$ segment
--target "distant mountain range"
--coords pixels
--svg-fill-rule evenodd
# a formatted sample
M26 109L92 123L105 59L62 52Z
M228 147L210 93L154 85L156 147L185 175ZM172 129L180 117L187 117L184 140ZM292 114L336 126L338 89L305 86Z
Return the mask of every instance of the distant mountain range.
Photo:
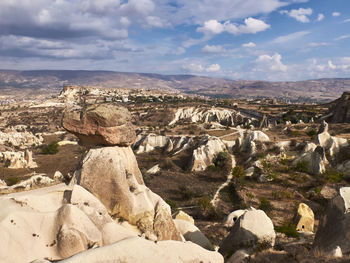
M84 85L99 86L111 88L132 88L155 89L214 97L239 98L276 98L302 102L308 101L327 102L335 99L341 96L344 91L350 91L350 78L332 78L313 80L290 82L275 82L243 80L234 80L188 75L167 75L140 73L130 73L106 71L54 70L16 71L14 70L0 70L0 90L10 92L11 89L23 89L42 92L46 90L50 93L60 91L64 85Z

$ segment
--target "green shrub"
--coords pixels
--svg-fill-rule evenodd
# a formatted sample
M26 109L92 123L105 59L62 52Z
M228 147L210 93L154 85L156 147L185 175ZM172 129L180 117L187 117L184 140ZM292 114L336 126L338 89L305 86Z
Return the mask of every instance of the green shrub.
M225 166L230 159L230 157L228 153L226 152L219 152L216 157L214 161L214 165L221 168Z
M178 205L175 201L168 199L165 200L165 201L170 207L172 211L173 212L174 212L178 209Z
M312 140L316 137L317 133L317 130L315 129L313 129L306 132L306 133Z
M245 174L244 167L242 166L237 166L232 169L233 180L236 187L241 187L245 185L246 183L245 178Z
M305 160L301 160L303 161L299 161L294 168L295 171L307 173L309 172L308 165L309 167L309 162Z
M286 236L291 237L297 238L299 237L299 233L297 232L296 227L292 222L284 222L281 226L277 227L276 226L276 231L282 233L284 233Z
M209 197L201 197L198 201L198 203L197 203L200 208L205 211L210 209L212 206L213 205L209 202L211 201Z
M191 200L193 198L198 197L202 194L197 191L191 190L189 187L185 186L179 186L179 191L181 194L183 199L187 200Z
M55 154L59 152L59 146L57 142L53 142L48 145L43 147L42 149L42 153L45 154Z
M20 180L17 176L10 176L12 177L8 177L6 181L7 185L10 186L17 184Z
M274 209L273 205L270 202L267 198L263 197L261 198L260 199L260 204L258 208L262 210L268 214L270 214Z
M333 169L329 169L324 172L323 176L327 182L333 183L337 183L341 181L342 181L345 176L345 174L341 172L337 172L337 171Z

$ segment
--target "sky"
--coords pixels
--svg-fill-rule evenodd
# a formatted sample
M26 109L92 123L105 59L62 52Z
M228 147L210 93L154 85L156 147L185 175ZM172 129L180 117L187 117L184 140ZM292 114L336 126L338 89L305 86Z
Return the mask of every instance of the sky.
M168 74L189 74L232 79L290 81L331 77L350 77L350 0L0 0L0 68L5 69L30 70L41 69L92 70L104 70Z

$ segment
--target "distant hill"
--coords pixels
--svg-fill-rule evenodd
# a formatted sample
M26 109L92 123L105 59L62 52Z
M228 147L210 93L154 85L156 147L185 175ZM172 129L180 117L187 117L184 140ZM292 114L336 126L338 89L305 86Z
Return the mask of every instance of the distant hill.
M53 70L17 71L11 70L0 70L0 89L8 92L12 89L27 89L39 91L58 92L65 85L86 85L99 86L113 88L133 88L156 89L215 97L248 98L282 98L287 100L303 102L307 101L328 102L337 98L345 91L350 91L350 78L339 79L335 78L291 82L276 82L239 80L239 81L190 75L166 75L142 73L130 73L107 71Z

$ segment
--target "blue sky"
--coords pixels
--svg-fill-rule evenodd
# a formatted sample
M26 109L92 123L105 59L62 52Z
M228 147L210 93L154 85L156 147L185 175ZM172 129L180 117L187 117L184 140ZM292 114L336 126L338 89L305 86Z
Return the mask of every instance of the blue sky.
M145 72L167 74L190 74L237 79L282 80L292 80L313 79L327 77L350 77L350 0L344 0L106 0L0 0L0 68L25 70L38 69L69 69L108 70L128 72Z

